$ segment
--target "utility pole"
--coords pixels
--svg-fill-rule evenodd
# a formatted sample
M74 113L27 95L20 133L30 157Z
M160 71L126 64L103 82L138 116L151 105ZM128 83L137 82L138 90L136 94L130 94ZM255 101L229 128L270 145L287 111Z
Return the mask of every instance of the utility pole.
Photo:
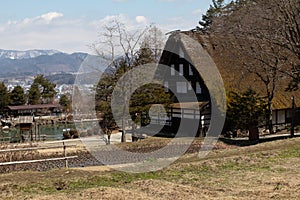
M295 98L293 95L292 100L292 112L291 127L291 137L294 137L295 125L294 121L295 119L294 120L295 116Z

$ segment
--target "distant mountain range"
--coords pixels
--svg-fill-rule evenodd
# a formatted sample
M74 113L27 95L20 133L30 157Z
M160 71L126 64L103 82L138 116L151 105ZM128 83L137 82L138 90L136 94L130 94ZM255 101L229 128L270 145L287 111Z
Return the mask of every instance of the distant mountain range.
M0 49L0 59L6 58L14 60L15 59L23 59L34 58L43 55L52 55L58 53L62 53L56 50L32 50L24 51L10 50L6 50Z
M63 72L64 73L70 73L77 72L81 65L84 60L88 54L84 53L78 53L68 54L64 53L54 50L34 50L24 51L4 50L0 49L0 77L7 77L29 75L44 74L46 75Z

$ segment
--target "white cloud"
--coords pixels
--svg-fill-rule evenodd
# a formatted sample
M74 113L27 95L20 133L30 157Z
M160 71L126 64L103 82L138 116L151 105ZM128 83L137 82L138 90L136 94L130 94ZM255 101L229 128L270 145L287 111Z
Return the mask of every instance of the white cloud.
M44 20L49 22L56 18L64 17L63 16L63 14L62 13L54 12L49 12L51 13L47 13L40 16L41 19L45 19Z
M145 28L146 25L148 25L147 18L143 16L139 16L134 18L135 19L130 18L128 15L122 14L118 14L120 15L108 15L105 17L99 20L96 20L92 22L89 22L100 29L103 28L104 25L108 25L109 24L113 21L115 20L126 26L129 31L132 30L142 29Z
M54 19L63 17L64 15L62 13L56 12L49 12L33 18L26 18L21 22L16 22L16 21L13 23L18 24L22 25L20 24L26 25L34 23L46 23L48 24L54 20Z
M189 30L195 28L195 27L198 23L198 19L197 18L193 19L189 19L189 20L186 18L181 16L179 17L175 17L167 19L166 20L165 24L162 24L158 26L161 27L164 32L167 32L175 30L180 30L184 31L185 30Z
M159 0L157 1L164 2L178 2L182 3L183 1L183 3L188 2L192 2L196 0Z
M147 22L147 20L145 16L137 16L136 18L136 22L139 23L146 24Z
M52 12L35 17L22 19L17 21L10 21L0 24L0 40L1 48L6 49L26 50L31 49L55 49L71 53L77 51L90 52L88 45L90 45L94 42L100 39L98 34L101 34L103 26L110 23L112 20L116 19L127 27L129 31L139 30L145 28L147 21L146 17L140 16L136 18L131 18L127 15L123 14L115 15L109 15L101 19L91 21L86 18L70 19L65 18L62 13Z
M108 15L100 19L91 20L84 17L73 19L65 18L63 13L55 12L50 12L35 17L18 20L11 20L4 23L0 23L0 40L1 48L6 49L26 50L31 49L55 49L71 53L77 51L89 52L91 51L88 46L94 42L100 40L99 35L101 35L103 26L108 24L113 20L117 20L126 26L128 31L135 32L143 29L153 21L145 16L137 16L132 18L125 14L113 15ZM186 30L194 27L197 23L198 17L193 20L188 20L184 17L180 17L176 18L173 18L162 20L156 25L166 32L179 29Z
M55 49L67 52L82 51L88 51L87 45L93 42L97 36L97 27L84 19L78 19L72 20L63 18L64 15L62 13L54 12L50 12L31 18L26 18L22 20L16 21L9 21L3 24L0 23L0 38L1 48L8 49L26 50L31 49Z
M118 20L120 22L124 24L128 24L130 20L127 15L121 14L117 15L108 15L103 18L97 21L100 23L98 24L102 26L109 23L114 20Z
M192 14L195 15L200 16L206 12L202 9L197 9L193 11Z

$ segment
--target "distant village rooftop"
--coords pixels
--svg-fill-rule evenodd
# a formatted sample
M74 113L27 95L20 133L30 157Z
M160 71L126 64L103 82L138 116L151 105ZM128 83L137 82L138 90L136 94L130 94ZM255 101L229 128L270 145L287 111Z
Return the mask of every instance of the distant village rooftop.
M37 105L29 105L13 106L8 106L9 109L13 111L22 110L30 110L41 109L45 109L58 108L61 106L57 104L39 104Z
M55 113L59 112L60 105L56 104L40 104L36 105L30 105L12 106L8 106L8 107L11 112L11 114L14 114L15 116L26 115L43 115L51 113Z

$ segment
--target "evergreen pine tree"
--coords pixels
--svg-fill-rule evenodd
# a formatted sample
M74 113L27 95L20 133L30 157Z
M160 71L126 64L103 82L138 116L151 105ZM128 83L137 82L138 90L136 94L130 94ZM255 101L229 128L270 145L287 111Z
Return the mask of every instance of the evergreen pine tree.
M11 91L10 96L10 105L16 106L19 105L24 105L26 103L26 99L24 90L21 86L17 86Z
M9 94L7 88L3 82L0 82L0 111L3 113L6 108L9 104Z

